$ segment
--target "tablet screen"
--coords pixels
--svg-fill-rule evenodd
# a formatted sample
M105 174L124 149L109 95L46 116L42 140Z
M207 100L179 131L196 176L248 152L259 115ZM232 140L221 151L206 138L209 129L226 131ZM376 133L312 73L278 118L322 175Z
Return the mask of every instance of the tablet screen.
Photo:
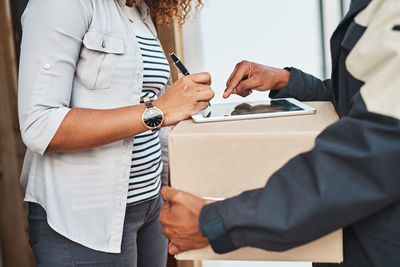
M304 109L292 103L285 99L276 99L278 100L263 101L238 103L234 103L220 104L213 105L208 109L201 112L202 116L207 118L232 116L245 115L259 114L266 113L272 113L290 111L300 111Z

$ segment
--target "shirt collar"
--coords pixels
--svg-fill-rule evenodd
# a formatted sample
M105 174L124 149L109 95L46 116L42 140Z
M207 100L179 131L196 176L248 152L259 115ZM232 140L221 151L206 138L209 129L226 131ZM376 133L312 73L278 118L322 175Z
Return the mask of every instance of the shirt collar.
M126 4L126 0L117 0L117 1L121 7L124 7Z
M138 7L139 11L141 15L142 20L146 20L149 15L150 14L149 9L144 0L141 0ZM118 4L122 7L124 7L126 4L126 0L117 0Z

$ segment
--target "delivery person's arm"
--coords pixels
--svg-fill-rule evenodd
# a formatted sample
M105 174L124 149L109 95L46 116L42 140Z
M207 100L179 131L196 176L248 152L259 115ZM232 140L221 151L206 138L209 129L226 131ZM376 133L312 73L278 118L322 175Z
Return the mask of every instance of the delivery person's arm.
M331 101L333 96L332 91L332 84L330 79L323 81L309 74L305 73L298 69L294 68L289 68L281 69L270 67L255 63L246 61L238 63L227 82L227 88L225 89L224 96L226 98L233 94L237 94L246 97L253 91L251 90L264 91L271 90L269 96L273 98L293 97L302 101Z
M277 251L285 250L309 242L341 227L347 226L370 215L400 199L400 120L399 104L382 99L387 105L380 110L368 111L373 99L365 98L363 93L358 93L354 98L351 113L326 129L317 139L313 149L294 158L272 176L265 187L245 192L238 196L226 200L205 205L201 199L177 190L164 188L162 192L166 202L159 219L164 227L164 234L171 240L170 253L175 254L185 250L202 247L210 243L214 251L220 253L228 252L238 248L248 246ZM376 88L386 95L399 99L400 78L396 76L398 88L387 85ZM388 109L391 115L386 115Z
M245 192L238 196L222 201L203 206L204 202L200 199L176 190L163 190L163 195L167 203L160 217L160 221L164 227L164 233L171 240L170 253L176 253L188 249L199 248L208 244L202 237L206 237L214 250L219 253L228 252L237 248L249 246L270 250L282 251L309 242L341 227L345 227L374 213L400 199L400 109L397 102L390 99L400 99L400 77L395 74L389 83L385 82L379 87L369 87L369 81L353 99L353 106L349 116L344 117L329 127L317 138L315 146L312 150L295 157L273 175L264 188ZM377 90L386 97L379 99L369 97L370 90Z
M330 79L322 81L314 76L306 73L298 69L292 67L285 69L290 70L290 77L288 82L286 86L280 90L271 90L269 94L270 98L279 98L292 97L297 99L301 101L332 101L333 94L332 89L332 83Z
M359 93L354 99L354 106L350 115L342 119L327 129L318 137L314 149L294 158L272 176L264 188L245 192L234 198L204 206L200 218L200 229L203 235L207 237L216 252L227 252L240 247L249 246L272 250L285 250L315 239L341 227L351 224L389 205L400 198L400 163L400 112L394 117L367 111L363 98Z

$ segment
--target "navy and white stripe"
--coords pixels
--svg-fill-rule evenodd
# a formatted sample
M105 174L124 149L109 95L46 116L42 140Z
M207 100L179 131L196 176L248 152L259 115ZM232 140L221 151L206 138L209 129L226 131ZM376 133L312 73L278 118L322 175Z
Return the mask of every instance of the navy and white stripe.
M128 204L135 204L149 200L157 197L161 186L161 174L163 166L161 159L161 147L158 132L147 131L139 135L135 136L132 157L128 193ZM152 100L156 100L159 93L165 87L170 75L169 65L161 46L157 39L139 36L136 36L142 53L144 73L143 77L142 98L148 97Z

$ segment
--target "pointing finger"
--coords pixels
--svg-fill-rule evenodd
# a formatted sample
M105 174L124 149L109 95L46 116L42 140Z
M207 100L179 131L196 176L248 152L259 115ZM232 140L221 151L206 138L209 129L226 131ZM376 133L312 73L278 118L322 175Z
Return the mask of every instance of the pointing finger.
M246 65L242 64L243 65L240 65L238 69L233 73L231 78L230 79L227 83L227 88L225 89L223 97L226 98L230 96L233 92L234 90L243 79L248 76L249 72L249 70Z

